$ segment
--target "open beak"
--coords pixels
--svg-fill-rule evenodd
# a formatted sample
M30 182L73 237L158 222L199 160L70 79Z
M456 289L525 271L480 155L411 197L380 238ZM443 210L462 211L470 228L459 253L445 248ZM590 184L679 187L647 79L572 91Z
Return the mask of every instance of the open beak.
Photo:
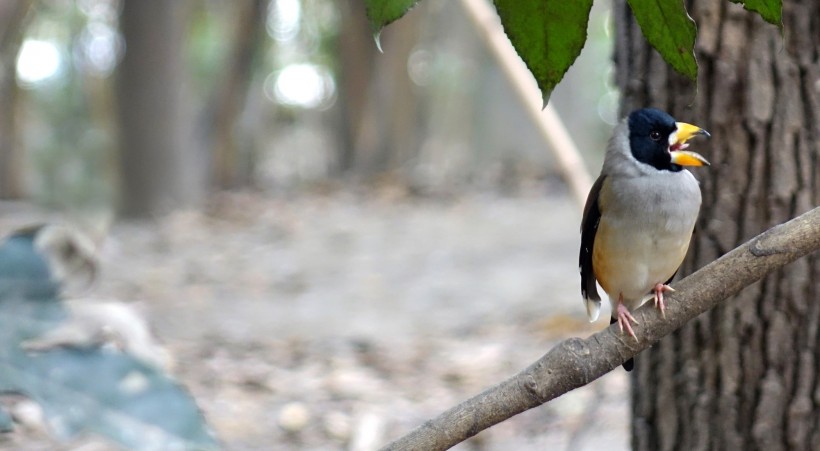
M670 151L672 163L683 166L709 166L710 164L705 158L695 152L685 151L688 146L687 141L693 137L702 135L710 138L710 134L706 130L691 124L681 122L677 122L677 131L675 135L675 141L670 144Z

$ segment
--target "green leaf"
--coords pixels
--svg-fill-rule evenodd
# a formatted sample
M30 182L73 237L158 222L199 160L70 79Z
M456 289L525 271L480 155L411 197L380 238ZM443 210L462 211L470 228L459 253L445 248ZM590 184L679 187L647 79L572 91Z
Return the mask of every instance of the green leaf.
M644 35L648 41L661 55L668 64L679 73L691 79L696 80L698 67L694 52L694 47L697 30L694 22L687 12L684 5L683 0L628 0L629 5Z
M505 31L513 46L534 76L541 91L545 106L548 102L550 94L580 53L587 39L587 27L592 0L494 0L495 5Z
M777 26L782 29L782 0L730 0L734 3L741 4L746 10L756 12L766 21Z
M379 40L379 36L382 29L389 24L397 20L403 16L418 3L419 0L365 0L366 13L369 20L374 31L374 39L381 52L381 45Z

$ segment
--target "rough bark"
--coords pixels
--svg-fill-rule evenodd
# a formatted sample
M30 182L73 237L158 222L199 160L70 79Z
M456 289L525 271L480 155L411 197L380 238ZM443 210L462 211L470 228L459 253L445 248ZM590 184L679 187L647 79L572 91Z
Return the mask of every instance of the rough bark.
M709 170L699 171L704 201L695 236L681 274L691 273L762 230L820 205L820 2L813 0L784 1L784 39L778 29L729 1L687 1L698 28L699 89L672 72L646 42L624 0L615 3L617 84L623 91L622 112L648 105L666 110L679 119L706 127L714 137L708 142L695 145L713 163ZM820 316L820 256L812 255L740 292L736 297L697 318L638 358L632 381L633 448L638 450L755 449L820 449L820 363L817 359Z
M182 50L183 28L182 18L184 3L173 0L124 1L120 26L126 43L125 55L118 68L117 87L121 146L122 214L133 217L144 217L163 212L188 202L191 196L185 172L192 167L185 158L188 151L182 116L183 64Z

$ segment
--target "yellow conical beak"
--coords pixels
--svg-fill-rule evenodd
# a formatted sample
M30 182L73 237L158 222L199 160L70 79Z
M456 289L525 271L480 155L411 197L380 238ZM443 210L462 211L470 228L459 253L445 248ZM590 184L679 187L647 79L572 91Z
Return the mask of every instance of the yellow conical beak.
M702 135L707 137L711 136L709 132L697 126L690 124L681 122L677 122L677 142L681 144L685 143L690 139L695 136Z
M692 138L700 135L710 137L710 135L706 130L691 124L680 122L676 122L677 130L674 142L670 143L670 151L672 163L684 166L709 166L710 164L704 157L694 152L684 151L688 146L687 141Z
M710 164L705 158L698 154L694 152L686 151L670 151L672 163L683 166L710 166Z

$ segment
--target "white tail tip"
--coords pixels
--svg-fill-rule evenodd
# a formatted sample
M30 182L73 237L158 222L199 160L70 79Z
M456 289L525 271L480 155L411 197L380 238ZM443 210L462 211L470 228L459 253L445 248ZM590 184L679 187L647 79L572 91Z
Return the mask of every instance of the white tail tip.
M597 320L600 312L601 302L599 301L589 299L585 299L585 304L588 317L590 322L593 322Z

